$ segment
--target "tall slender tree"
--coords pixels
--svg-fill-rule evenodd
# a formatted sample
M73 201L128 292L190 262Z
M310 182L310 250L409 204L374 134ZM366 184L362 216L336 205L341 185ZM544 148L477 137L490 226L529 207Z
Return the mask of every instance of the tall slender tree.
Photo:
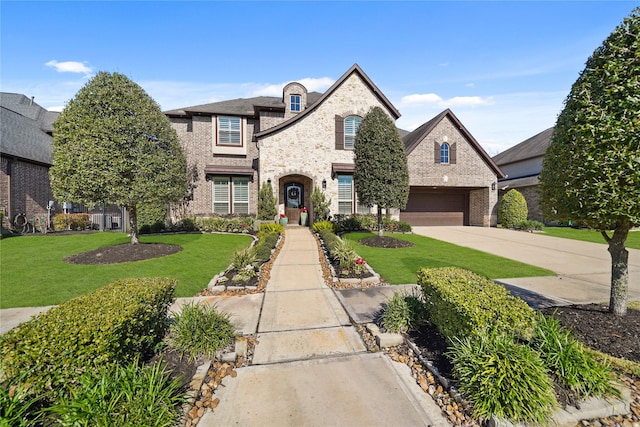
M185 195L187 188L187 176L186 159L176 133L156 102L138 85L120 73L98 72L68 103L54 124L53 165L50 169L51 184L55 197L59 200L82 203L91 206L98 203L115 204L126 207L129 213L132 244L138 243L137 207L141 204L153 204L179 201Z
M356 134L354 145L355 163L355 187L360 203L370 206L377 206L378 236L383 236L382 209L399 208L405 208L408 199L409 189L409 178L407 160L403 144L392 120L380 107L373 107L364 117Z
M586 67L573 85L555 125L551 143L545 154L543 169L540 177L543 212L546 218L561 221L574 221L600 231L608 246L612 261L609 311L620 316L626 315L628 295L628 254L625 244L630 228L640 225L640 11L636 8L611 34L586 62Z

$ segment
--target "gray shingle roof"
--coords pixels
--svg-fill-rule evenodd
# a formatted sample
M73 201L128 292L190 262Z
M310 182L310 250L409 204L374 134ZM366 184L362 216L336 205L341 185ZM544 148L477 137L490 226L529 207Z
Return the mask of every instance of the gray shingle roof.
M493 157L494 162L500 166L536 157L542 157L550 143L554 128L551 127L528 139L500 153Z
M50 165L52 161L52 147L53 139L51 135L53 128L53 123L60 113L47 111L25 95L20 94L0 92L0 150L1 154Z
M230 115L247 116L252 117L256 115L256 109L275 109L284 111L285 105L281 97L276 97L260 96L262 97L243 98L193 106L184 108L166 111L164 113L170 116L182 116L199 115L203 114L208 115L226 114ZM307 107L313 104L323 95L314 91L307 94Z

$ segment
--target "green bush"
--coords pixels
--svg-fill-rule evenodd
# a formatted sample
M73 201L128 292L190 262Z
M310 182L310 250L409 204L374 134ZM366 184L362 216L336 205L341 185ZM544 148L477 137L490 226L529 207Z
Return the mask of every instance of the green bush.
M244 248L235 252L232 258L231 265L238 271L242 270L249 266L253 266L256 261L256 250L253 246L251 247Z
M63 397L46 411L58 419L56 424L66 426L85 426L108 427L114 426L129 427L149 426L162 427L174 427L178 422L182 414L182 405L187 401L181 382L177 379L172 379L162 363L147 367L132 363L124 366L116 366L100 367L96 373L85 373L79 379L80 386L71 390L68 397Z
M506 288L487 278L457 267L444 267L446 268L422 269L418 272L418 283L421 287L430 320L444 336L450 339L457 337L465 337L477 334L490 326L496 327L499 332L518 334L529 338L533 332L534 312L524 301L510 295Z
M215 306L204 304L187 303L175 317L169 333L169 345L187 355L192 360L202 356L212 359L217 351L231 344L235 335L235 329L231 322L228 314L218 312Z
M351 241L338 239L338 240L333 247L330 252L331 257L336 260L337 260L341 268L348 269L352 268L358 256Z
M263 239L265 235L269 235L275 233L279 235L284 233L284 226L278 223L273 222L271 223L261 223L258 230L257 236L259 240Z
M395 292L392 298L388 301L380 319L381 324L387 331L397 333L404 333L419 326L425 321L426 317L425 308L420 296L412 293L400 292Z
M41 398L29 393L29 385L25 383L26 375L22 374L18 378L14 378L14 385L7 383L0 384L0 426L5 427L13 426L25 427L38 425L43 415L40 410L41 404ZM0 379L4 376L0 371Z
M0 370L8 383L15 385L21 374L25 375L24 382L30 384L29 392L36 395L53 395L66 386L74 386L82 373L93 370L98 366L127 363L142 355L150 354L154 348L162 339L167 329L167 310L173 299L173 291L176 284L175 279L157 278L136 278L116 281L93 292L71 299L0 336Z
M538 313L534 335L532 342L532 347L539 352L547 368L563 383L577 394L579 398L617 394L616 389L611 385L610 378L611 371L610 367L597 362L581 343L576 340L570 331L562 328L560 321L553 317Z
M146 231L155 233L165 229L165 222L167 215L167 204L160 202L158 203L150 203L140 204L137 208L137 219L139 228L141 234L144 227L147 226Z
M311 196L311 202L313 207L314 217L314 223L317 221L322 221L329 220L330 207L331 203L331 199L327 199L325 194L319 186L315 186L314 190Z
M447 354L454 366L453 374L459 383L459 389L472 404L475 417L487 419L493 415L513 421L540 424L546 423L557 404L552 382L537 352L526 346L516 343L512 336L485 330L471 336L454 340Z
M70 230L83 230L89 227L91 223L89 214L79 213L77 214L58 214L54 216L52 220L55 231Z
M330 256L336 245L340 240L337 235L334 234L331 230L327 229L322 229L318 233L323 241L328 252Z
M522 221L515 224L513 228L517 230L527 231L536 230L543 230L544 228L544 224L538 221L530 220L525 220L527 221Z
M512 189L503 195L499 208L499 216L498 220L501 225L506 228L513 228L518 224L527 220L528 212L527 202L523 195L519 191Z
M335 220L335 229L341 232L348 232L364 230L374 232L378 230L377 215L373 214L355 214L353 215L336 215ZM396 220L385 214L382 219L383 231L390 232L410 232L412 229L408 223Z
M314 222L312 226L313 231L318 232L318 233L323 230L327 230L332 232L336 232L334 224L331 221L325 220L322 221Z
M248 233L253 230L253 227L255 219L250 216L231 216L227 217L217 216L212 217L196 217L195 222L199 230L207 232L218 232L241 233Z
M268 182L263 182L259 192L258 197L257 220L273 220L278 213L276 205L276 201L271 184Z

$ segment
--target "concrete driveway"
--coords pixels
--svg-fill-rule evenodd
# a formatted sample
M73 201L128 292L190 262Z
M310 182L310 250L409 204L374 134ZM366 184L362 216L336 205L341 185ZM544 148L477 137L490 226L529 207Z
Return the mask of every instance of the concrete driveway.
M474 227L413 227L413 233L490 253L507 258L555 271L557 276L531 278L503 278L498 280L509 288L522 293L539 296L541 301L540 306L547 305L600 302L609 302L611 271L611 258L606 244L600 244L553 237L537 233L530 233L496 228ZM629 249L629 300L640 300L640 250Z

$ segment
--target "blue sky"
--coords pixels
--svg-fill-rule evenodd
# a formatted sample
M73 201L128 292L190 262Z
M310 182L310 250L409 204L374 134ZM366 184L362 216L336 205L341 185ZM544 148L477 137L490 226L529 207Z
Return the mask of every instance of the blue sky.
M0 1L0 90L34 96L37 103L45 108L59 111L97 71L121 72L137 83L166 110L230 99L263 95L281 96L283 86L290 81L301 81L309 91L324 91L356 62L402 114L396 125L410 131L449 107L490 155L494 155L554 125L563 102L589 56L639 3L635 1L307 1L259 2L185 1L88 1Z

